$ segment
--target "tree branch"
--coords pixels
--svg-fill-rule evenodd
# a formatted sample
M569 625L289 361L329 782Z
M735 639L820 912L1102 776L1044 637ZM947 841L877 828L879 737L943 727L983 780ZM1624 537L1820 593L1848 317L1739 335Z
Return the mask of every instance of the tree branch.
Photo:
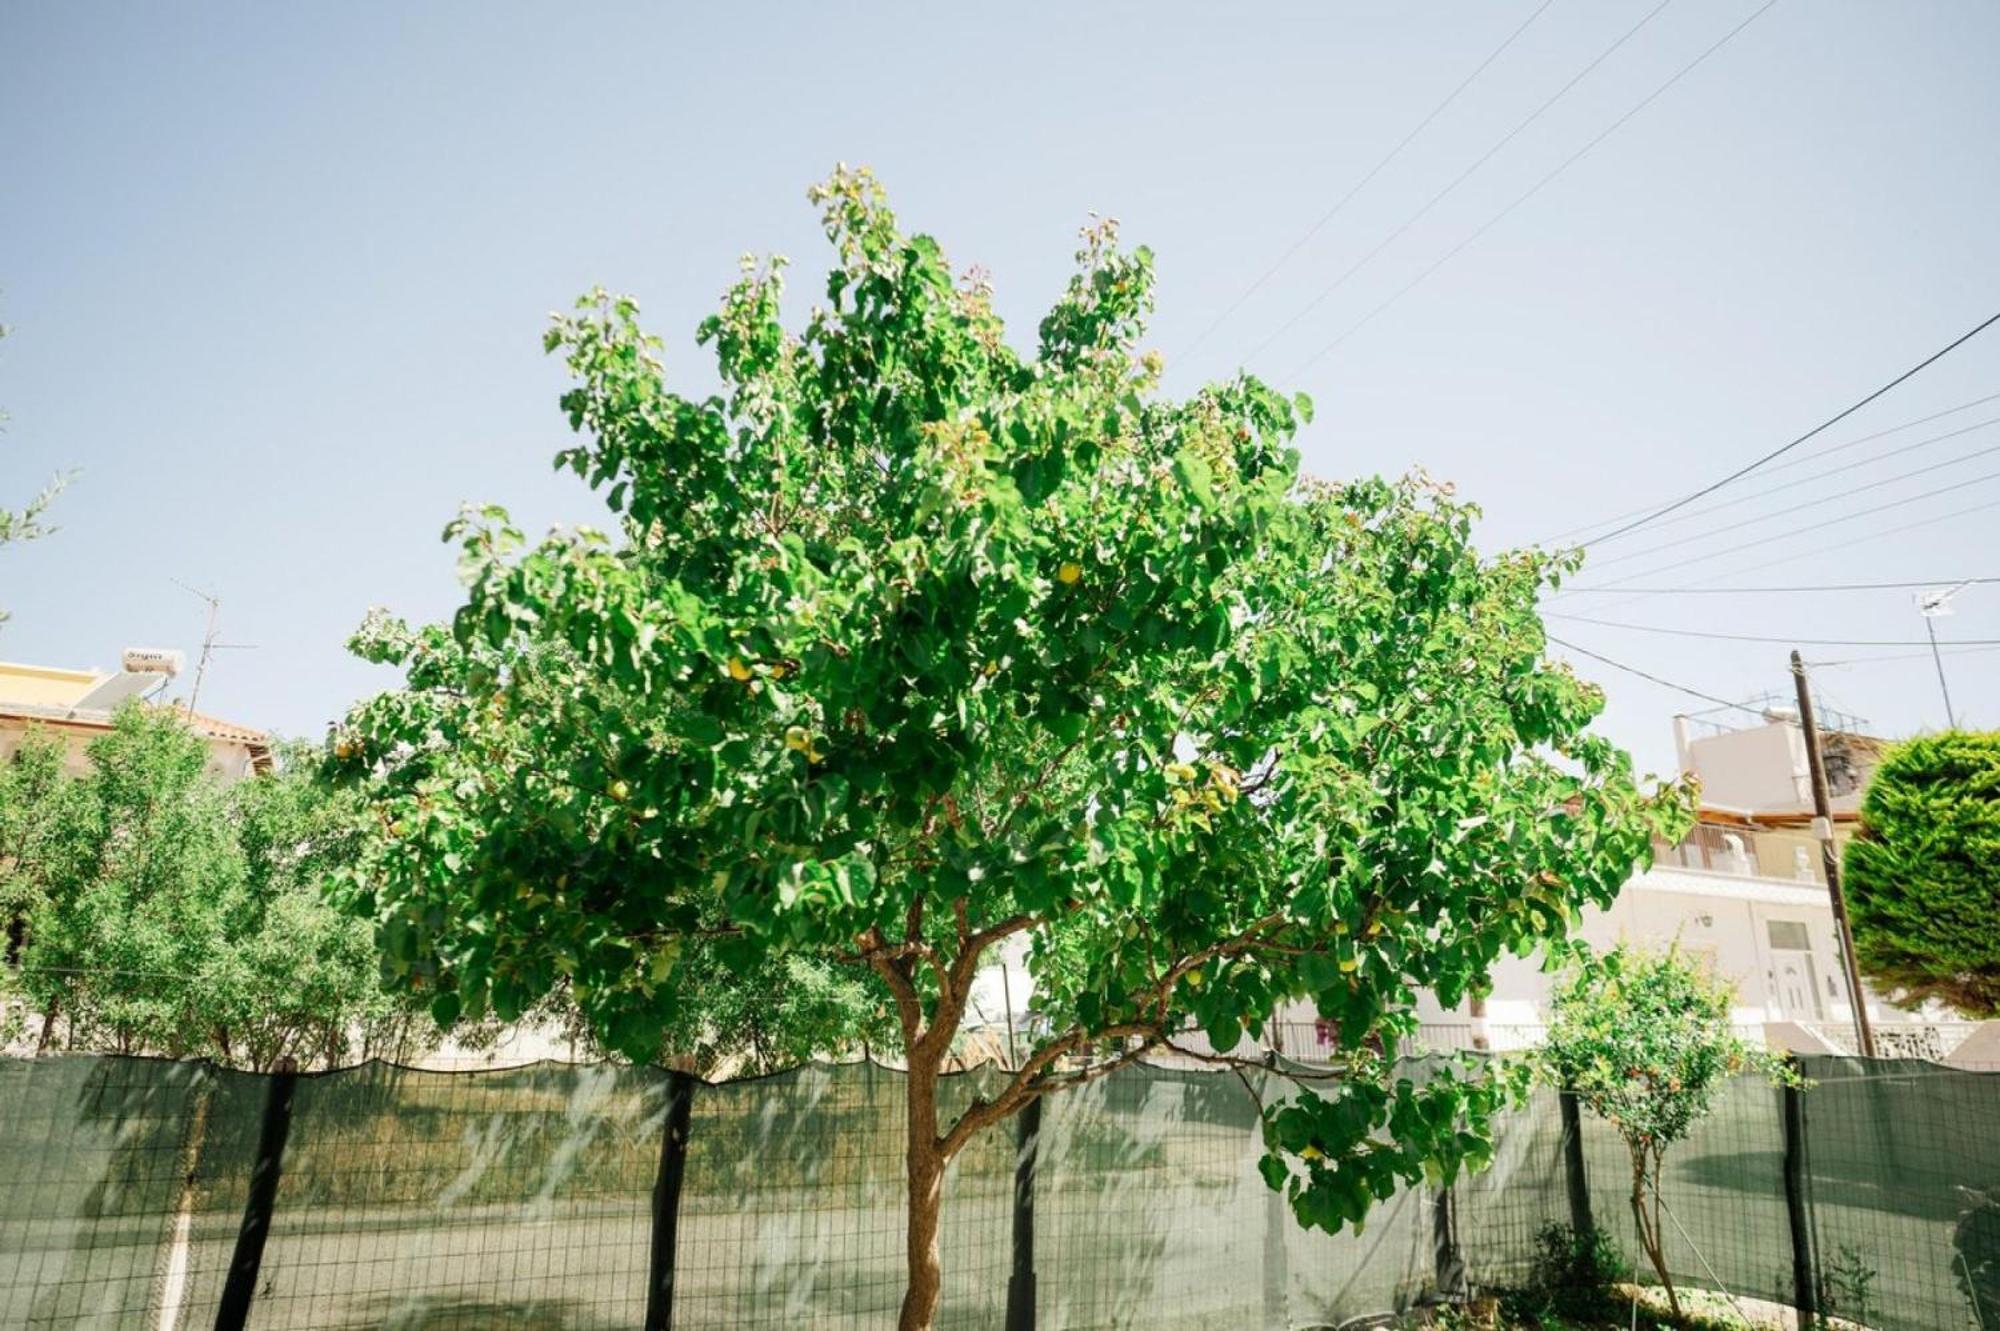
M1175 1045L1170 1039L1163 1042L1168 1051L1195 1060L1240 1071L1247 1070L1273 1071L1270 1064L1263 1060L1216 1053L1205 1053ZM1282 1075L1295 1080L1339 1080L1347 1074L1341 1069L1310 1070L1301 1068L1296 1070L1288 1069Z
M954 1153L977 1131L1008 1116L1030 1100L1068 1082L1055 1080L1044 1086L1037 1084L1063 1056L1092 1041L1143 1037L1144 1044L1119 1056L1121 1066L1164 1040L1164 1034L1154 1023L1130 1022L1091 1031L1077 1026L1033 1053L993 1101L974 1099L941 1142L947 1155Z

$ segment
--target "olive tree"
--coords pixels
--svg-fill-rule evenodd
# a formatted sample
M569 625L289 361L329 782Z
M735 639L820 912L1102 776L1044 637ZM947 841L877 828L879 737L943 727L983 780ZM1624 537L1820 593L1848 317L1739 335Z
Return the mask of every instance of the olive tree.
M1310 1000L1338 1031L1342 1077L1269 1114L1267 1176L1306 1223L1337 1229L1406 1182L1483 1157L1502 1082L1468 1067L1414 1085L1391 1071L1419 987L1455 1004L1499 955L1563 933L1581 903L1607 900L1683 809L1682 791L1642 791L1622 754L1588 730L1602 697L1546 657L1535 601L1568 564L1533 550L1485 559L1470 544L1474 510L1426 479L1330 485L1302 479L1291 439L1311 405L1246 376L1172 400L1141 340L1153 293L1153 256L1120 247L1111 222L1087 228L1074 275L1024 351L1008 339L981 277L955 278L935 240L902 232L869 173L843 169L814 191L834 253L824 302L795 333L781 321L781 263L750 263L699 334L715 352L721 392L677 395L632 301L591 292L546 335L576 379L562 404L578 440L556 459L603 492L612 531L562 530L531 544L493 507L453 524L468 596L449 624L417 628L377 615L356 639L363 656L402 667L408 683L353 710L333 749L370 804L355 892L395 972L444 1016L518 1011L561 984L610 1046L646 1058L690 998L679 971L697 953L746 973L780 955L862 974L894 1012L907 1073L907 1329L931 1326L940 1293L939 1204L944 1173L973 1136L1039 1098L1103 1077L1198 1027L1224 1052L1292 1000ZM995 1091L943 1116L938 1077L981 965L1001 942L1020 938L1033 976L1039 1033Z
M1732 1023L1734 990L1673 949L1652 953L1620 947L1597 957L1584 956L1555 993L1547 1039L1538 1056L1549 1077L1613 1126L1627 1145L1631 1167L1629 1201L1640 1246L1665 1289L1673 1316L1680 1317L1680 1304L1665 1257L1661 1173L1665 1151L1684 1138L1707 1113L1729 1077L1754 1071L1781 1083L1796 1080L1786 1065L1739 1038Z

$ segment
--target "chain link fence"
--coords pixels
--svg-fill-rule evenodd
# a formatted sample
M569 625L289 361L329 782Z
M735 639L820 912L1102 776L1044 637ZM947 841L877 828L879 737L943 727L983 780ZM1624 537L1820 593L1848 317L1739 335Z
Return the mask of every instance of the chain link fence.
M902 1076L877 1064L823 1065L713 1086L658 1069L548 1064L479 1073L439 1073L375 1064L325 1074L263 1076L160 1060L77 1056L0 1062L0 1117L9 1158L0 1185L0 1326L34 1328L506 1331L754 1327L874 1328L891 1324L902 1287ZM1359 1235L1302 1232L1257 1172L1258 1110L1236 1075L1141 1065L1046 1101L1038 1115L980 1137L952 1167L945 1201L943 1326L970 1328L1319 1328L1525 1278L1541 1227L1591 1217L1633 1250L1625 1149L1610 1129L1545 1091L1502 1123L1493 1167L1445 1192L1415 1189L1378 1208ZM1817 1059L1803 1094L1741 1081L1667 1164L1669 1260L1678 1281L1892 1328L2000 1330L2000 1077L1893 1060ZM993 1091L1000 1073L980 1069L947 1081L956 1098ZM1249 1079L1266 1100L1295 1091L1281 1068Z

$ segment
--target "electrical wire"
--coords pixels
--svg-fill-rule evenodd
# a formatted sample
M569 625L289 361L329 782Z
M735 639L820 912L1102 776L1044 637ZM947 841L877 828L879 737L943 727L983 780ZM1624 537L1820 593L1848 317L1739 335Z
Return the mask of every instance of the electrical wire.
M1855 461L1817 472L1809 477L1791 480L1714 504L1685 511L1654 524L1655 529L1668 527L1714 515L1765 498L1817 484L1823 481L1975 432L2000 423L2000 415L1956 429L1872 453ZM1922 472L1907 472L1879 479L1862 489L1872 489ZM1798 460L1802 463L1817 460L1825 454ZM1815 503L1843 496L1829 494ZM1973 453L1964 455L1958 460L1981 455ZM1770 517L1791 510L1776 510Z
M1563 648L1674 691L1705 701L1716 704L1719 709L1733 709L1761 717L1763 713L1740 702L1731 701L1689 686L1683 685L1613 659L1550 634L1546 640Z
M1594 562L1593 567L1599 569L1687 545L1843 499L1877 491L1881 488L2000 452L2000 442L1940 462L1894 475L1875 479L1861 485L1759 514L1717 527L1694 533Z
M1392 231L1319 292L1310 301L1263 340L1244 359L1250 363L1345 285L1352 277L1404 235L1469 178L1517 138L1670 5L1674 0L1662 0L1589 62L1525 118L1518 123Z
M1761 7L1683 66L1620 117L1501 210L1349 328L1294 369L1287 381L1294 381L1429 278L1612 135L1773 7L1778 0L1767 0Z
M1731 576L1741 576L1833 552L1845 553L1860 545L1877 541L1918 528L1932 528L1956 518L2000 508L2000 500L1991 500L1942 514L1928 516L1864 535L1848 538L1835 543L1818 545L1756 564L1725 569L1706 581L1711 582ZM1637 599L1643 589L1619 586L1622 594L1607 602L1592 607L1600 613ZM1677 561L1671 564L1632 575L1630 580L1673 571L1692 561ZM1573 590L1585 593L1595 590L1586 588ZM1557 596L1570 595L1566 589Z
M1932 661L1932 653L1927 651L1874 655L1827 661L1812 661L1807 663L1814 669L1843 668L1859 665L1916 660ZM1953 657L1988 653L2000 649L1992 646L1975 646L1956 649L1950 644L1940 642L1939 649L1942 654Z
M1325 212L1274 262L1201 330L1190 343L1176 353L1176 358L1189 356L1196 350L1340 214L1351 201L1402 154L1404 150L1464 94L1553 4L1554 0L1543 1L1440 102L1412 129L1381 158Z
M1608 590L1672 569L1725 556L1891 510L2000 478L2000 471L1996 471L1892 501L1709 552L1691 556L1660 568L1646 570L1592 586L1566 589L1561 596Z
M1896 388L2000 321L2000 312L1996 312L1910 368L1805 433L1717 480L1587 543L1593 545L1620 537L1722 488L1809 441L1834 425Z
M1980 585L2000 583L2000 576L1950 577L1925 580L1859 582L1773 586L1729 587L1698 586L1678 587L1629 587L1620 589L1625 596L1664 595L1788 594L1901 589L1922 589L1953 585Z
M1823 639L1736 634L1702 630L1683 629L1608 620L1544 610L1546 617L1604 627L1672 636L1712 640L1804 646L1869 647L1911 647L1928 646L1927 640L1869 640ZM1967 639L1949 643L1941 642L1939 646L1983 647L2000 646L2000 639Z
M2000 399L2000 393L1993 393L1928 415L1874 432L1804 457L1780 463L1764 469L1764 474L1769 475L1806 465L1871 441L1934 421ZM1569 528L1534 544L1549 547L1568 537L1599 527L1609 527L1648 511L1653 506L1649 505Z

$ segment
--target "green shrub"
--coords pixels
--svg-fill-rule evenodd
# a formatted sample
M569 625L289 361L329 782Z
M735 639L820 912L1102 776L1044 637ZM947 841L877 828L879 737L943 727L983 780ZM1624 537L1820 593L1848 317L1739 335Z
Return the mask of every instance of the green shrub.
M1552 1221L1537 1233L1536 1249L1527 1283L1522 1289L1510 1292L1502 1299L1502 1314L1509 1319L1528 1319L1541 1324L1555 1318L1583 1320L1616 1316L1619 1302L1613 1287L1630 1279L1631 1270L1609 1235L1593 1226L1580 1230Z

